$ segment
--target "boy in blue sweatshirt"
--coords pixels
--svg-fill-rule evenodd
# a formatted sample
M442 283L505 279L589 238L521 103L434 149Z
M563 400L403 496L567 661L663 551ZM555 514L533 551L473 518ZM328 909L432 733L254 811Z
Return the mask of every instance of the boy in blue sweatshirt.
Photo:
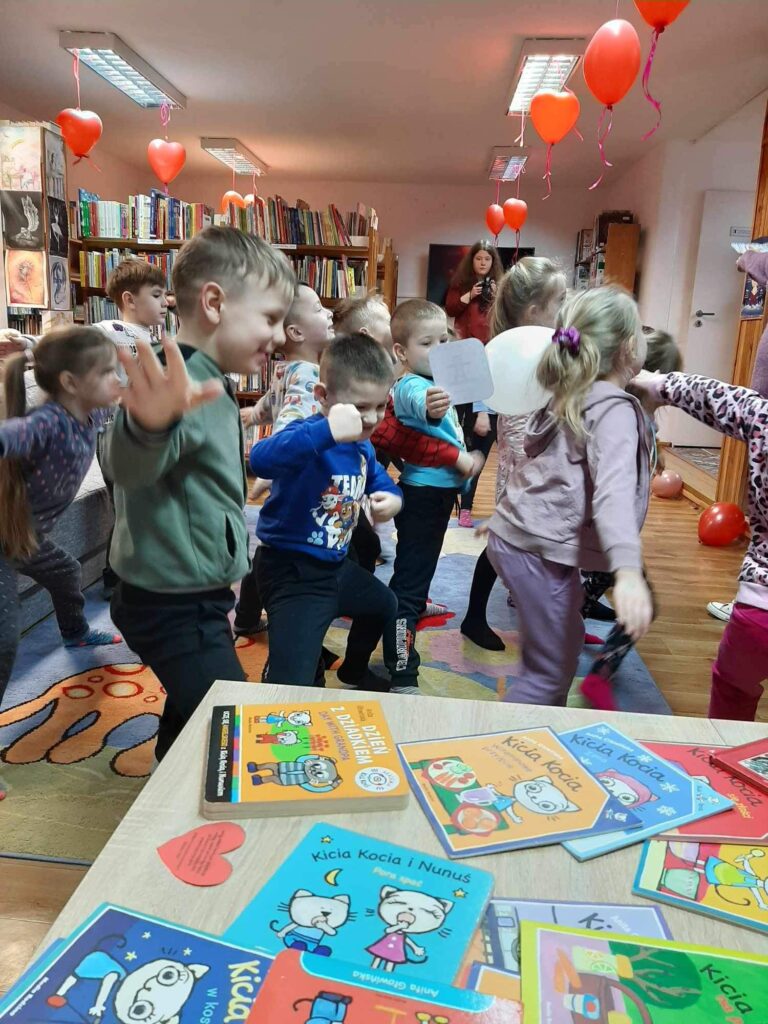
M335 617L354 616L362 657L349 650L338 677L352 686L365 683L369 652L374 649L386 625L396 617L397 605L393 593L378 579L345 556L359 516L361 500L367 493L374 521L392 520L402 506L401 492L376 460L369 438L382 419L393 378L392 361L376 342L361 334L337 337L323 353L315 393L322 413L287 425L282 431L260 441L250 452L251 469L260 477L273 480L271 493L261 511L256 532L262 544L257 578L267 612L270 651L265 673L265 682L312 686L324 683L319 659L324 636Z

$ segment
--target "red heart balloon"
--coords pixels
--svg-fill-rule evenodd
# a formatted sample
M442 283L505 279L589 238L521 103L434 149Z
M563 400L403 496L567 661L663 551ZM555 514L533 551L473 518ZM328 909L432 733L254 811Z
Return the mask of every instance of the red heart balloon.
M179 173L183 167L186 159L186 152L184 146L179 143L156 138L149 143L147 150L147 155L150 166L161 182L167 186Z
M691 0L635 0L635 5L645 21L655 30L662 31L674 21L682 12Z
M504 211L500 205L495 203L488 206L486 213L486 224L494 236L498 235L503 228L505 223Z
M103 125L99 116L91 111L72 108L66 108L57 115L55 122L61 129L65 143L78 158L86 156L102 135Z
M583 72L587 86L598 101L605 106L611 107L620 101L630 89L636 78L641 64L641 44L635 28L628 22L622 19L614 19L603 24L595 33L586 49L583 64Z
M542 90L533 97L530 104L530 117L537 132L545 143L555 144L565 137L574 127L580 114L580 103L574 92L566 91Z
M517 231L521 230L527 218L528 209L525 201L515 198L510 198L505 201L503 208L503 212L506 223L511 229Z
M231 204L244 209L246 205L245 200L239 192L233 190L229 190L224 193L221 200L220 209L222 214L227 212L227 208Z

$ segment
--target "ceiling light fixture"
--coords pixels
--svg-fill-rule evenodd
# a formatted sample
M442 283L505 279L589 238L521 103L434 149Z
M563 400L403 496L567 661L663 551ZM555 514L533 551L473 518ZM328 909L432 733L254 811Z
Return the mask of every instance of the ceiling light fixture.
M201 147L212 156L233 170L237 174L244 174L264 176L270 168L237 139L231 138L200 138Z
M542 89L560 90L564 87L579 64L585 48L585 40L573 38L527 38L523 42L517 67L511 98L507 105L507 114L511 116L529 112L531 99Z
M59 36L60 47L73 54L78 53L80 61L143 108L158 108L167 103L172 107L184 109L188 99L129 47L118 35L108 32L60 31Z
M516 180L522 172L529 156L521 154L519 149L513 150L508 147L495 147L492 152L489 173L489 180L507 182Z

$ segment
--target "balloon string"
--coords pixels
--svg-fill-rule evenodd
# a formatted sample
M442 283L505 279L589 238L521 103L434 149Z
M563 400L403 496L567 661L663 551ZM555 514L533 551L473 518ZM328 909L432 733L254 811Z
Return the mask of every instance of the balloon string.
M167 100L164 100L160 108L160 118L164 131L166 141L168 138L168 133L167 129L171 119L171 108Z
M80 75L79 64L80 66L79 50L75 48L73 55L73 73L76 84L77 98L77 110L81 109L80 80Z
M547 193L542 199L547 199L552 195L551 180L552 143L548 143L547 150L545 172L542 179L547 181Z
M500 186L501 182L500 179L497 179L496 184L496 205L499 205L500 193Z
M611 168L614 165L606 158L604 145L612 128L612 121L613 109L612 105L603 108L598 125L598 145L603 165L607 168ZM599 186L603 179L604 175L604 170L598 178L588 189L592 190ZM607 125L603 131L606 114L609 115Z
M519 258L520 236L520 230L516 228L516 245L515 258L515 262L517 262Z
M576 135L578 137L579 141L583 142L584 141L584 137L583 136L576 125L575 124L572 130Z
M102 173L101 169L95 162L87 153L83 155L79 156L73 161L73 165L77 165L83 158L89 161L89 162L97 172Z
M651 72L655 56L658 41L660 34L664 29L655 28L652 37L652 42L647 61L643 72L642 81L642 86L644 94L648 102L655 108L657 115L657 123L641 137L643 142L652 136L660 126L662 118L660 102L654 98L650 92L649 85Z
M520 134L514 139L514 144L519 143L520 147L524 147L524 137L526 118L526 112L524 109L520 112L521 120Z

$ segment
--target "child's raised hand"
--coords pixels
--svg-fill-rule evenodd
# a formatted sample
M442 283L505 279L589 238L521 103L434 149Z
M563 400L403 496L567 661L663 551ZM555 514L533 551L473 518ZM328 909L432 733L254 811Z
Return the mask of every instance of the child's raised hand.
M642 572L635 569L624 568L616 571L613 592L613 601L617 620L636 643L648 632L653 618L653 604L651 594Z
M121 397L121 403L126 410L141 427L150 432L161 432L167 429L187 413L202 405L215 400L222 394L223 386L221 380L211 379L200 383L191 381L187 373L183 358L175 342L163 341L166 358L166 368L161 365L148 342L138 339L136 359L123 349L118 349L118 357L126 372L129 382Z
M354 442L361 438L363 431L363 424L361 415L355 406L351 404L337 404L331 407L328 416L328 422L333 438L337 443Z
M428 416L432 419L442 419L451 407L451 400L450 395L441 388L436 386L433 386L427 389L426 396L426 411Z
M649 415L653 415L657 409L663 407L665 403L660 394L660 385L665 379L667 375L642 371L629 382L626 388L627 392L639 400L643 408Z
M241 422L244 428L248 428L254 426L256 422L255 414L257 410L255 406L240 408L240 416Z
M385 522L391 520L394 516L398 514L402 506L402 499L398 496L389 492L373 492L369 497L371 515L374 522Z

